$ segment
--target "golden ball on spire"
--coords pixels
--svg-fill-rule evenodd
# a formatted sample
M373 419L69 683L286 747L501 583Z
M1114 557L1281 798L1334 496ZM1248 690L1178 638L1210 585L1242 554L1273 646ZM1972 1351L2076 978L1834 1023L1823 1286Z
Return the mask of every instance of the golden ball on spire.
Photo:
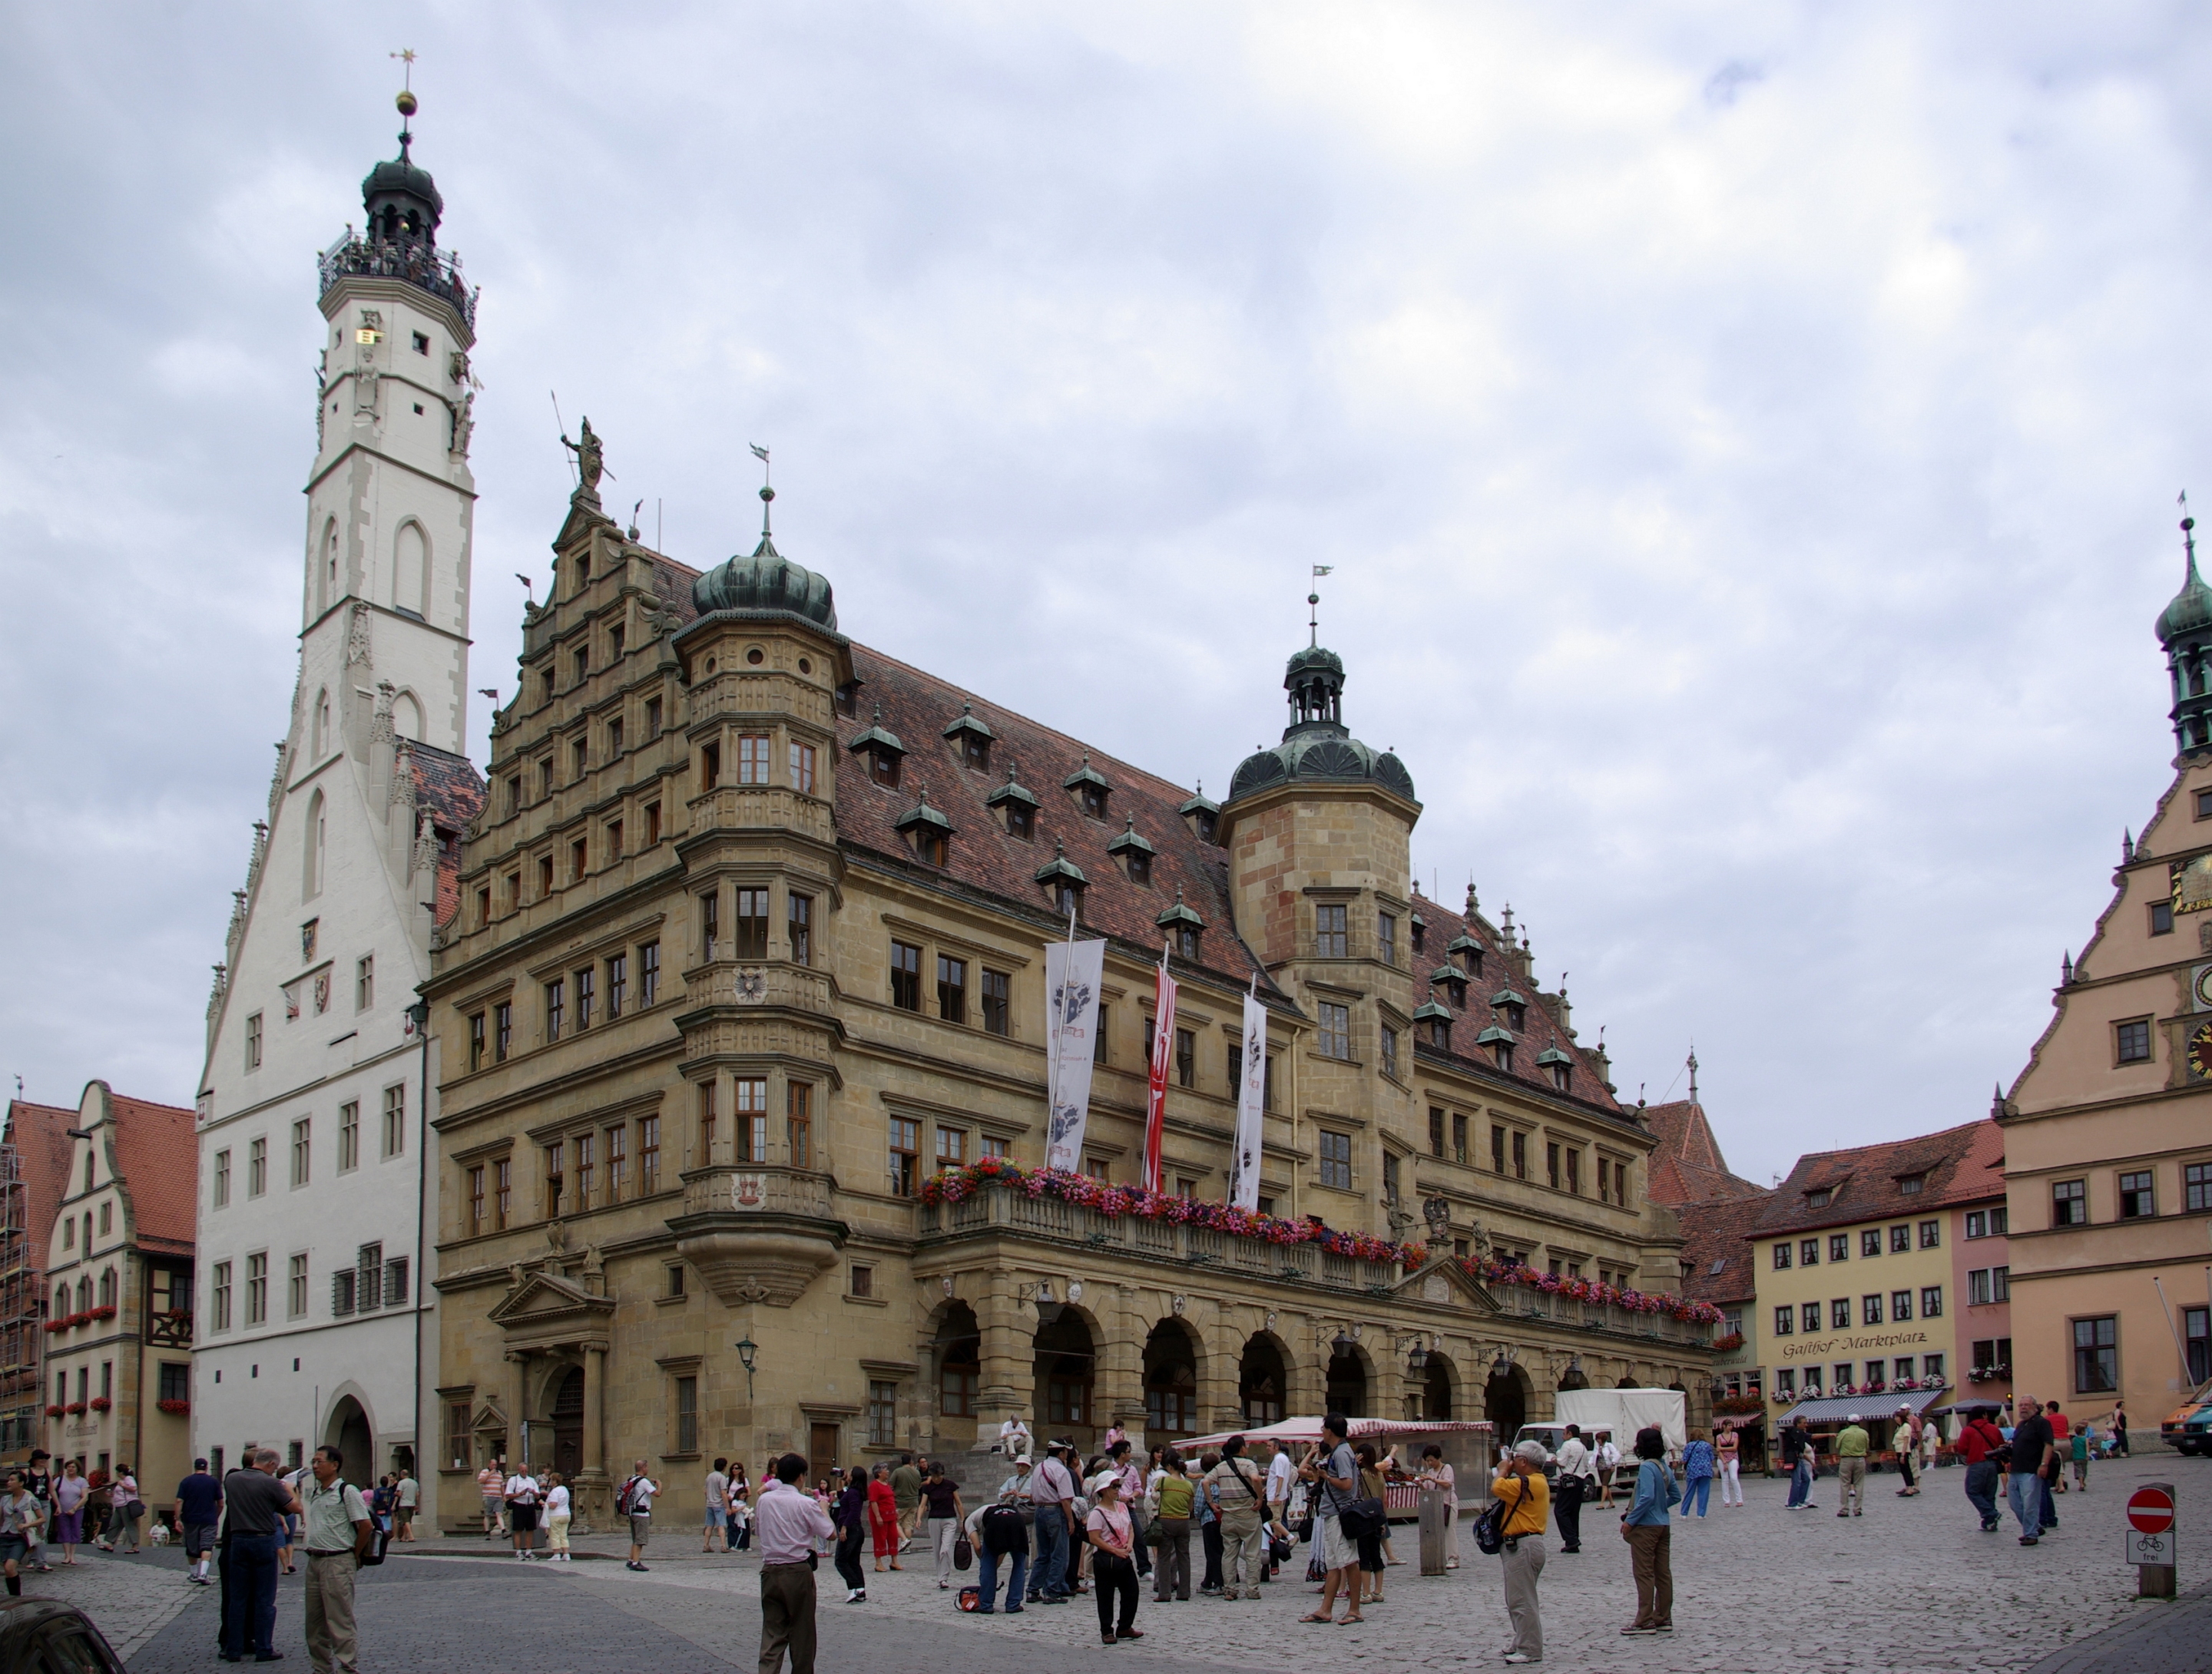
M395 102L398 109L404 118L412 118L418 107L417 100L410 90L403 90L396 98Z

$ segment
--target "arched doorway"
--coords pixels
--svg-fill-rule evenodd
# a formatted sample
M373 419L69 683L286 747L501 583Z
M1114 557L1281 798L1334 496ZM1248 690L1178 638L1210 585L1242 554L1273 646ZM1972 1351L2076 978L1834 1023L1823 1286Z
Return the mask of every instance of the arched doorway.
M1449 1359L1432 1351L1427 1356L1419 1397L1419 1405L1416 1416L1429 1420L1449 1421L1454 1418L1455 1369Z
M1196 1352L1193 1341L1178 1320L1164 1319L1157 1323L1148 1336L1144 1352L1143 1372L1148 1442L1154 1445L1164 1440L1195 1434L1199 1432Z
M566 1479L572 1480L581 1471L585 1384L585 1374L582 1367L570 1367L561 1377L551 1407L551 1423L553 1436L553 1467Z
M1096 1422L1092 1411L1096 1365L1096 1342L1084 1317L1073 1308L1063 1306L1053 1320L1040 1326L1035 1339L1035 1405L1040 1443L1046 1434L1059 1434L1088 1431ZM1088 1434L1077 1438L1088 1446Z
M1279 1343L1266 1334L1256 1334L1245 1343L1239 1364L1239 1400L1246 1424L1255 1428L1279 1422L1285 1416L1287 1370Z
M1512 1441L1527 1420L1529 1385L1526 1373L1520 1367L1501 1360L1493 1364L1485 1387L1485 1416L1493 1426L1493 1444L1501 1450Z
M325 1444L338 1447L343 1457L342 1469L349 1482L374 1483L380 1473L374 1459L373 1434L367 1414L356 1398L349 1395L342 1397L332 1409L325 1432Z
M1328 1410L1352 1417L1366 1416L1369 1380L1365 1363L1358 1345L1347 1337L1339 1337L1333 1345L1326 1374L1326 1404Z

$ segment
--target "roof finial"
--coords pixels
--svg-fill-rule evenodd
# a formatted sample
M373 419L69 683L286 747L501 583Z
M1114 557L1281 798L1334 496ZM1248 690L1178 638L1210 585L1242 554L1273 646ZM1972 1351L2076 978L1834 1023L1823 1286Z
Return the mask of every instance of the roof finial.
M2063 955L2062 964L2062 987L2072 986L2074 981L2075 969L2069 949Z
M418 102L411 92L411 67L417 56L414 49L407 48L388 55L392 58L403 62L403 92L394 99L396 106L403 117L403 128L398 136L401 146L401 162L409 162L411 135L405 124L418 109Z
M2123 852L2123 864L2131 864L2135 857L2135 845L2130 828L2124 828Z
M1692 1042L1686 1061L1689 1081L1688 1095L1689 1102L1694 1108L1698 1103L1697 1076L1698 1065Z
M2193 539L2194 518L2188 512L2185 489L2178 495L2178 502L2184 513L2179 526L2184 533L2186 560L2186 579L2191 580L2198 579Z
M762 538L764 543L770 539L770 512L775 493L770 482L770 449L757 444L749 444L751 452L763 464L763 484L758 493L764 506Z
M1318 594L1316 590L1310 592L1308 602L1310 606L1310 648L1317 647L1317 616ZM1334 566L1316 565L1311 567L1312 577L1316 579L1326 576L1332 573Z
M1471 920L1478 915L1479 907L1475 883L1471 874L1467 891L1465 917Z

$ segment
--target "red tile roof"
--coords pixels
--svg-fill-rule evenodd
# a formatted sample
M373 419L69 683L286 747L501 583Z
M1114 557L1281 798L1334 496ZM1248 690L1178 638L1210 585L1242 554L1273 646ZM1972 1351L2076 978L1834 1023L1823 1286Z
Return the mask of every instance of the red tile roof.
M1747 1241L1765 1211L1771 1192L1754 1187L1749 1195L1677 1205L1685 1239L1680 1259L1690 1271L1681 1284L1684 1295L1720 1305L1754 1300L1757 1277L1753 1264L1754 1246Z
M1166 939L1156 919L1181 899L1206 920L1200 963L1243 986L1259 962L1233 928L1225 852L1200 838L1177 810L1196 794L888 655L855 643L850 646L859 688L858 715L838 719L842 761L834 815L840 838L854 847L1027 909L1048 922L1055 917L1036 872L1061 852L1085 876L1080 927L1156 950ZM1502 930L1415 895L1415 910L1426 922L1422 951L1406 949L1417 979L1415 1002L1450 1000L1445 984L1422 989L1455 937L1468 933L1483 948L1483 976L1469 979L1466 1004L1455 1010L1452 1052L1441 1054L1416 1040L1420 1056L1438 1056L1469 1075L1553 1090L1539 1056L1554 1048L1571 1058L1569 1095L1626 1119L1597 1066L1559 1026L1543 996L1529 986L1510 1075L1498 1071L1474 1038L1498 1020L1488 1002L1498 990L1522 986ZM948 816L954 829L944 869L921 867L896 822L922 802L925 788L929 806ZM647 557L653 591L682 623L696 619L690 585L699 572L657 553ZM895 736L904 750L897 789L876 785L848 747L874 725ZM1031 842L1011 835L986 798L1006 782L1009 767L1039 804ZM944 730L968 709L993 732L988 773L962 766ZM1084 816L1064 782L1087 764L1109 783L1107 820ZM1131 828L1154 849L1149 884L1133 883L1107 846Z
M73 1147L66 1131L77 1121L77 1109L38 1105L18 1100L10 1101L4 1143L15 1147L24 1196L29 1267L42 1273L61 1198L64 1192Z
M1650 1161L1646 1197L1672 1207L1765 1195L1766 1189L1730 1173L1700 1104L1682 1101L1645 1107L1642 1114L1659 1143ZM1686 1214L1683 1223L1687 1230L1692 1220Z
M115 1128L115 1155L131 1204L138 1245L188 1255L194 1248L197 1168L194 1111L110 1094L110 1109Z
M2002 1132L1987 1118L1937 1133L1844 1150L1810 1154L1801 1157L1787 1180L1772 1194L1753 1235L1816 1228L2002 1198ZM1919 1192L1908 1195L1900 1189L1899 1180L1917 1176L1923 1180ZM1808 1200L1811 1193L1828 1192L1829 1201L1816 1208Z
M487 783L468 759L420 743L407 746L415 782L416 808L429 812L438 847L434 919L440 926L453 921L459 907L459 875L463 835L481 810L487 792Z

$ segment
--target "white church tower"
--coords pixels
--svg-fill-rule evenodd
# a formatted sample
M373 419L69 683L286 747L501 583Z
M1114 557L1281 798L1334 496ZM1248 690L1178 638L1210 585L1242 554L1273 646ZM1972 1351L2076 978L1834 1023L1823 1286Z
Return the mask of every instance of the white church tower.
M365 1484L394 1467L425 1474L424 1426L434 1422L436 1329L423 1227L435 1210L425 1129L440 1076L414 1010L434 934L453 914L459 840L482 805L483 782L465 757L473 483L469 464L476 297L436 239L444 205L403 128L398 159L377 164L363 184L364 227L343 234L319 258L320 307L326 322L306 529L299 676L288 731L209 1009L207 1064L198 1102L198 1193L192 1424L195 1453L231 1463L246 1440L296 1455L328 1442L343 1448L347 1478Z

